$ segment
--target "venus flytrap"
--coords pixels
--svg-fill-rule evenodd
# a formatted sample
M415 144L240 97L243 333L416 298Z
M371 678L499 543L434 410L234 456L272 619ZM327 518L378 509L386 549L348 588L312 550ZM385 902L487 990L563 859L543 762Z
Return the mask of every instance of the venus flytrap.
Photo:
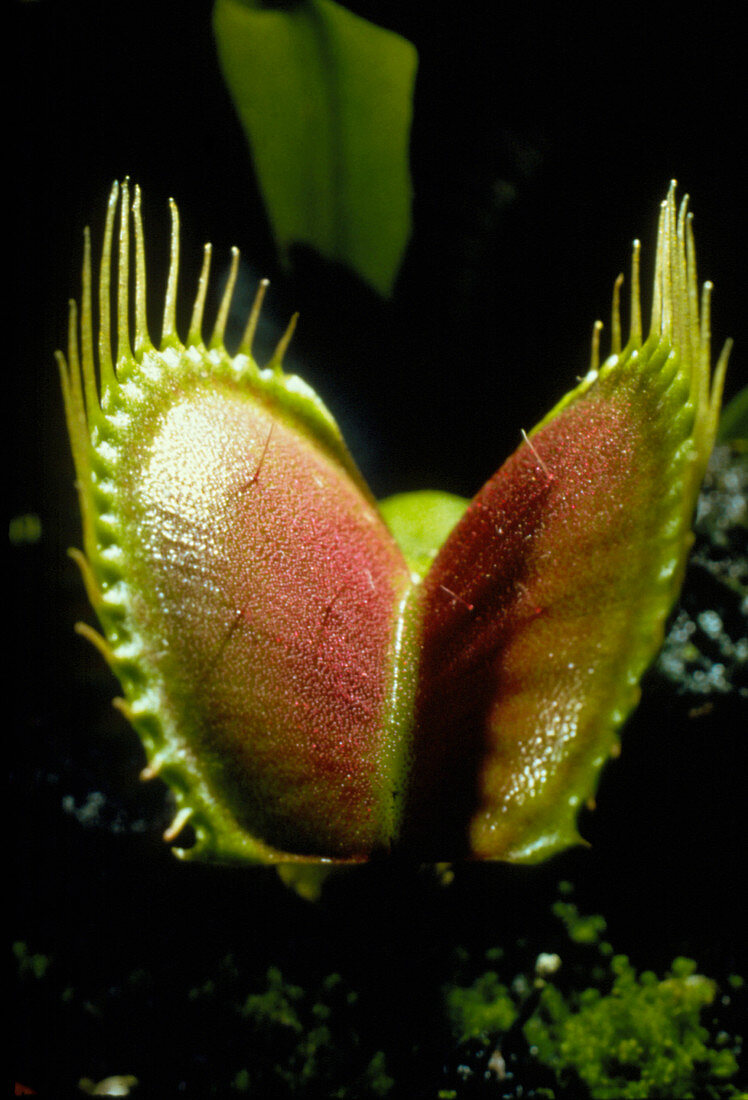
M650 329L645 340L640 322L638 245L632 261L630 334L622 347L618 282L614 295L611 356L600 366L596 350L587 376L529 435L470 503L436 492L403 494L376 507L327 409L306 383L281 368L286 339L264 369L251 355L263 284L237 354L229 356L222 339L234 283L230 278L210 341L202 339L209 248L185 345L175 331L179 219L172 203L172 249L161 345L153 346L146 327L145 251L138 190L131 210L127 184L111 191L99 277L99 338L95 354L90 249L86 243L80 316L72 305L67 356L58 357L83 523L83 552L73 551L104 634L79 626L102 652L123 686L119 707L137 729L149 758L145 774L167 781L179 805L169 841L190 821L196 844L176 852L183 857L256 862L358 862L394 849L433 862L465 857L535 861L579 840L575 821L581 804L592 797L602 763L618 749L617 731L638 700L639 680L661 643L665 619L678 593L690 542L690 518L715 435L728 346L710 377L709 284L699 299L691 221L685 199L677 211L673 186L662 205ZM112 348L110 319L115 221L119 206L116 348ZM135 303L128 303L131 238L135 247Z

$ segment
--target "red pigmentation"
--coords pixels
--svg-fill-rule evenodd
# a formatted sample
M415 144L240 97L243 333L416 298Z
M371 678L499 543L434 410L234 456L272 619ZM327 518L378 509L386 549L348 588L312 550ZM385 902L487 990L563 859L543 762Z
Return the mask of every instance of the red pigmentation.
M672 450L663 451L656 384L647 391L632 374L629 385L598 385L544 426L512 456L479 493L444 546L426 580L424 631L416 715L415 761L408 815L410 843L419 850L432 844L441 854L533 859L576 839L575 817L598 763L612 751L616 712L630 708L640 672L631 648L657 646L661 629L660 590L673 576L666 563L672 547L662 536L662 516L672 483Z
M130 451L132 523L126 526L127 554L132 563L131 582L143 593L143 624L150 637L160 638L169 654L167 674L194 718L193 745L219 763L221 787L240 825L274 848L298 853L353 858L389 845L392 828L392 729L389 687L395 608L410 580L402 556L378 516L344 470L289 421L221 386L209 393L193 389L159 418L154 436Z

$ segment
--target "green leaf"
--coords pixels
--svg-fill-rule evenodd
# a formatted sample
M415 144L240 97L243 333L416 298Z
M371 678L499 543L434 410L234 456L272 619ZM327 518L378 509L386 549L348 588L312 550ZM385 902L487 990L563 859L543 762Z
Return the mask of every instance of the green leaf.
M748 440L748 386L746 386L731 400L724 410L720 419L718 433L718 443L724 443Z
M425 490L394 495L381 502L379 506L382 515L412 571L422 578L428 571L437 553L456 524L462 517L469 502L463 498L445 492Z
M267 8L254 0L216 0L213 22L220 64L248 140L274 235L284 258L292 244L310 245L328 259L346 264L384 297L390 294L411 232L411 187L408 164L408 148L417 53L410 42L355 15L330 0L306 0L287 9Z

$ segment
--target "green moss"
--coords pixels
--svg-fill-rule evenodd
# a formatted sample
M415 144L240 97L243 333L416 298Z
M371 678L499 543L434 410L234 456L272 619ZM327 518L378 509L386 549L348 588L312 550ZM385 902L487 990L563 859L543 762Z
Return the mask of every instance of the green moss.
M605 919L599 915L581 916L576 906L572 902L558 901L553 906L553 913L562 921L571 940L579 944L600 944L601 936L606 929Z
M611 945L602 939L607 924L601 916L582 916L571 900L559 900L553 908L571 941L562 958L544 953L537 956L532 974L508 975L508 984L491 968L470 983L445 988L445 1006L452 1033L470 1062L470 1043L484 1054L491 1050L505 1056L517 1050L517 1031L521 1028L527 1053L519 1060L514 1052L511 1075L526 1083L533 1066L547 1068L555 1075L557 1087L532 1091L532 1095L574 1096L587 1095L595 1100L635 1098L726 1098L743 1096L730 1080L738 1073L737 1055L741 1041L718 1028L718 985L713 979L698 973L695 961L678 956L662 979L650 969L637 973L625 955L613 953ZM739 992L743 979L731 975L728 989ZM704 1019L710 1006L711 1031ZM552 968L543 963L549 958L557 961Z
M495 971L488 971L469 987L454 986L445 991L446 1010L452 1030L459 1041L484 1038L508 1030L517 1018L518 1010L506 986L500 982Z
M525 1037L539 1059L553 1068L562 1081L571 1071L585 1082L593 1098L728 1096L737 1094L720 1086L739 1069L733 1051L717 1048L700 1019L702 1010L715 1001L716 983L697 972L693 960L677 958L663 981L650 971L637 975L626 957L619 954L611 960L612 986L607 994L592 988L565 997L551 986L543 990L537 1010L524 1026Z
M15 941L12 946L12 950L18 970L19 976L23 979L31 979L40 980L44 978L50 964L50 958L45 955L30 952L26 943L22 941Z
M270 1089L275 1095L280 1087L285 1095L324 1095L341 1100L357 1097L386 1097L394 1083L386 1071L385 1054L379 1050L367 1057L361 1038L351 1019L359 996L348 988L339 974L333 973L325 976L317 990L307 991L285 980L278 967L270 967L267 973L265 990L248 995L238 1010L250 1030L250 1044L253 1048L272 1051L272 1060L266 1064L256 1061L253 1068L244 1068L235 1075L232 1085L235 1091L267 1093Z
M188 1037L181 1056L167 1052L181 1081L186 1052L199 1051L192 1085L205 1096L231 1093L279 1097L325 1097L342 1100L418 1095L423 1081L433 1082L435 1097L445 1100L498 1095L549 1100L702 1097L706 1100L732 1100L743 1095L735 1086L740 1042L733 1032L744 979L733 974L722 984L699 972L693 959L675 958L663 978L652 970L636 971L628 959L603 940L605 920L583 916L567 896L555 908L563 927L542 943L533 935L502 948L490 948L475 958L466 948L456 948L444 990L444 1019L452 1037L441 1031L438 1007L420 981L412 992L423 1018L403 1014L403 984L385 973L381 989L353 988L341 974L315 971L291 974L274 965L258 976L241 952L224 954L208 971L191 971L187 981L170 992L169 1013ZM13 948L26 1017L48 1019L32 1008L42 996L60 1001L60 1028L76 1038L75 1081L86 1068L92 1026L116 1033L122 1021L138 1020L144 1040L159 1029L164 1004L157 996L164 974L144 966L100 980L87 973L78 981L70 970L19 941ZM133 1063L121 1068L137 1070L140 1081L153 1083L159 1068ZM395 1026L380 1026L384 1014Z

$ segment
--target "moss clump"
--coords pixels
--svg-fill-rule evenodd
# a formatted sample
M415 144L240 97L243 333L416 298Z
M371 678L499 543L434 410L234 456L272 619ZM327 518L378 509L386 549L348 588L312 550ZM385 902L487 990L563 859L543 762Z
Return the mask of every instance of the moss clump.
M17 965L19 976L23 979L33 979L40 980L44 978L47 973L50 963L50 958L44 954L31 954L26 943L22 941L15 941L12 946L12 951Z
M676 957L664 979L649 970L638 974L625 955L616 954L603 936L607 927L602 917L581 916L571 900L558 900L553 911L564 925L570 942L563 958L543 953L535 959L534 973L514 974L506 985L496 970L488 970L470 984L445 988L446 1012L461 1055L457 1075L475 1091L477 1078L501 1096L590 1097L594 1100L721 1098L744 1097L731 1080L737 1073L740 1042L715 1026L708 1028L703 1019L707 1007L714 1006L713 1016L718 1015L717 982L697 972L694 960ZM574 986L574 974L594 983L584 989ZM743 982L735 976L728 983L731 992L738 993ZM550 1087L540 1074L543 1069L551 1071L555 1080ZM594 956L579 966L579 954L589 955L591 948Z
M272 1059L264 1064L261 1058L255 1058L251 1067L239 1070L231 1083L235 1091L257 1094L294 1095L324 1095L341 1100L362 1097L386 1097L394 1083L386 1071L383 1051L368 1055L350 1019L359 996L347 987L337 973L326 975L317 991L307 992L299 986L285 981L279 968L272 967L267 971L266 990L248 995L239 1009L251 1033L251 1046L257 1051L264 1049L272 1052Z
M177 1089L201 1096L235 1095L352 1100L421 1096L450 1100L580 1100L586 1097L748 1099L736 1086L740 1040L733 1037L744 1021L738 1017L745 982L735 975L720 983L701 974L690 959L675 959L665 977L639 972L605 940L605 920L580 915L567 893L553 908L562 925L548 928L544 919L542 943L535 934L478 954L459 947L434 977L434 959L403 974L383 966L362 985L313 961L254 967L254 947L175 967L171 956L128 970L105 958L106 969L91 971L86 954L74 961L41 953L21 940L14 947L18 984L15 1004L33 1041L18 1059L18 1078L45 1094L72 1094L83 1076L95 1081L110 1076L113 1069L129 1071L151 1095L170 1095ZM38 1037L42 1034L55 1004L52 1058L39 1062ZM444 980L444 1014L434 992ZM407 957L401 952L396 964L407 967Z
M698 1097L739 1095L726 1083L739 1069L733 1051L717 1045L700 1021L702 1010L714 1001L717 983L697 972L693 960L677 958L663 981L650 971L637 975L625 955L615 955L611 961L612 985L607 994L594 987L565 996L553 985L543 988L538 1007L523 1029L531 1051L563 1079L570 1071L584 1082L593 1098Z
M506 985L501 983L495 971L487 971L469 987L454 986L447 990L445 996L446 1009L452 1029L461 1041L471 1039L486 1039L492 1035L508 1031L518 1017L518 1009Z
M567 901L557 901L553 907L553 912L563 923L569 937L574 943L582 945L597 945L603 953L608 953L608 946L601 938L607 927L605 919L600 915L580 915L575 905Z

